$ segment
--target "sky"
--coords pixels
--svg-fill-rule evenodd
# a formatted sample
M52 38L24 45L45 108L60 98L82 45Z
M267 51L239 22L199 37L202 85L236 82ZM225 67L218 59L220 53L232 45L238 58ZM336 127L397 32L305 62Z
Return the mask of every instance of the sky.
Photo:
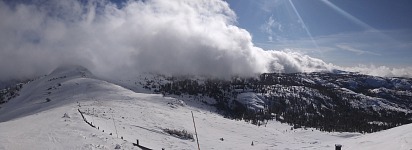
M355 66L360 64L367 65L383 65L391 67L410 67L412 63L412 18L412 1L408 0L352 0L350 1L340 0L263 0L259 1L249 0L227 0L231 8L236 12L237 16L238 26L247 30L252 34L254 44L265 49L273 49L277 50L292 49L340 66Z
M273 72L286 73L342 70L358 72L371 75L412 77L411 57L411 31L410 2L397 0L393 1L369 1L363 0L346 2L342 1L310 0L303 1L289 0L264 0L260 1L248 0L237 1L209 0L78 0L16 0L12 1L0 0L0 80L8 80L18 78L31 78L49 73L57 67L64 65L80 65L89 69L96 75L111 78L117 78L128 75L132 76L141 72L149 72L174 75L199 75L225 78L233 76L251 76L262 73Z

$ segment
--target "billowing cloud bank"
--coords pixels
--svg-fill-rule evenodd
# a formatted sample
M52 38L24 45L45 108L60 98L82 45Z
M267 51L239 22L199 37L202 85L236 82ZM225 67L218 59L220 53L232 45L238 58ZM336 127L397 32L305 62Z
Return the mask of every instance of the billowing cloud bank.
M73 0L35 0L29 3L7 3L0 0L0 64L0 80L28 77L35 75L46 74L56 67L65 64L73 64L85 66L96 74L108 77L115 77L119 75L133 74L139 71L169 74L194 74L224 77L235 75L250 75L266 72L295 72L332 70L333 66L322 61L299 53L278 51L265 51L253 45L251 36L247 31L236 26L236 16L225 1L217 0L164 0L130 1L120 4L114 4L108 1L99 0L84 2Z
M376 76L389 77L405 77L412 78L412 67L394 68L389 67L385 66L365 65L359 65L355 67L345 67L335 66L335 68L342 70L344 70L354 72L358 72L364 74Z

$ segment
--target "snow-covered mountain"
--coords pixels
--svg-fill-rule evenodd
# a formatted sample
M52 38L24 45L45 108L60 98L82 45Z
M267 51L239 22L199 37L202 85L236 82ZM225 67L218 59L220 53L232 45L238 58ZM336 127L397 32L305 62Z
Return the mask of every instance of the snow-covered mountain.
M314 72L316 73L272 74L263 74L256 78L241 78L237 77L230 80L225 80L194 77L171 77L156 75L143 75L133 79L118 81L118 84L123 85L135 91L145 91L140 88L142 87L153 92L171 96L188 95L203 102L216 106L227 117L231 118L248 120L255 124L260 125L264 124L265 120L275 119L282 122L286 122L296 127L313 127L325 131L374 132L412 122L412 80L408 78L387 78L371 76L347 72L330 73Z
M176 87L181 87L177 81L164 76L147 75L139 79L118 81L114 84L95 77L85 68L78 66L57 68L51 74L29 82L14 91L19 94L0 105L0 149L129 149L143 149L132 145L138 138L139 144L151 149L197 149L192 118L192 111L195 119L201 149L334 149L334 144L342 144L344 149L410 149L412 145L412 128L411 124L401 126L391 129L369 134L342 132L323 132L313 128L299 128L295 129L289 125L273 120L266 121L260 127L244 121L226 118L220 114L225 111L216 109L222 101L213 97L211 93L198 94L195 89L188 91L182 89L172 92L166 90L167 86ZM249 87L250 84L228 84L229 87L238 86L230 91L237 96L233 99L229 99L231 108L238 108L242 106L255 112L266 108L271 100L267 98L267 92L259 92ZM191 83L200 85L205 84L221 84L222 87L227 86L221 81L211 82L205 79L194 78ZM325 84L320 81L305 78L298 82L320 83ZM397 102L396 108L400 111L408 111L409 107L398 106ZM217 91L225 91L226 88L218 88ZM408 90L397 90L407 94ZM294 92L284 91L292 96ZM291 87L290 91L300 91ZM84 117L91 125L86 123L83 118ZM285 119L286 115L278 116Z

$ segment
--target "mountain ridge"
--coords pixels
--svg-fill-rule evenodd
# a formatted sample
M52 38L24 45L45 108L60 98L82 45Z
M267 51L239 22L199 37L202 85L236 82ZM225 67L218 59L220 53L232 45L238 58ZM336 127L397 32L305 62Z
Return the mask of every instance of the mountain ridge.
M350 72L337 74L333 73L317 72L312 73L293 73L289 74L273 73L262 74L257 78L243 78L235 77L230 80L210 79L196 79L180 77L154 76L152 78L145 76L135 79L134 85L124 82L118 84L125 85L129 88L138 87L143 87L155 93L160 93L166 95L190 95L199 99L210 97L216 100L216 103L209 103L224 111L223 114L230 118L237 119L245 119L251 121L255 124L260 125L266 120L271 119L276 119L289 123L298 127L303 126L314 127L321 130L332 131L373 132L393 127L411 122L412 98L412 80L408 78L388 78L364 75ZM259 107L265 108L257 111L250 111L249 107L255 104L244 104L244 100L239 100L238 96L248 92L263 96L266 102ZM359 118L354 119L354 117L362 116ZM374 124L379 121L378 125Z
M265 73L256 78L249 78L235 77L230 80L205 78L193 76L185 76L175 77L148 73L139 75L139 77L121 81L109 81L137 92L161 94L176 97L187 95L191 98L216 107L221 110L221 114L229 118L249 121L257 125L262 125L267 120L273 119L288 123L296 128L303 127L312 127L327 131L373 132L394 127L412 122L412 80L407 78L388 78L364 75L356 73L341 71L337 73L320 72L306 73L292 73L288 74L278 73ZM70 80L101 80L96 77L87 69L81 66L72 65L57 68L48 75L27 84L38 86L31 89L23 88L22 83L18 87L30 92L23 92L27 95L19 95L18 92L12 92L16 95L9 95L9 99L16 97L22 100L16 100L22 104L35 98L37 103L50 102L56 94L52 91L58 88L72 86L63 92L74 92L76 81ZM39 93L43 88L47 88L43 95L32 95L31 93ZM12 112L8 110L3 110L6 114ZM3 97L8 95L3 93Z
M144 75L142 80L131 81L126 80L127 83L131 83L130 89L112 83L104 80L97 79L91 75L83 76L85 70L72 68L71 71L58 71L23 85L18 96L1 105L0 112L0 133L0 149L21 149L29 147L36 149L52 148L57 149L111 149L120 146L124 149L132 149L136 138L146 147L158 149L197 149L195 142L170 135L167 131L185 131L189 134L194 134L190 112L194 113L202 149L288 149L330 149L337 143L341 143L346 147L368 149L372 149L379 145L398 143L387 148L404 148L410 146L408 141L411 134L404 134L403 132L409 133L410 125L405 125L391 129L365 135L357 133L339 132L324 132L311 127L294 128L295 124L285 124L276 119L260 121L261 126L252 125L254 119L242 118L230 118L227 110L216 110L219 106L220 100L208 96L207 92L202 95L195 95L196 90L186 91L190 86L181 86L183 81L189 83L190 80L181 79L167 80L168 76ZM257 91L249 88L252 84L242 81L242 78L237 78L234 90L229 92L239 92L239 99L233 99L232 102L245 102L236 106L249 105L256 110L268 108L265 104L270 101ZM197 82L191 81L192 84L200 84L215 85L219 87L226 87L225 82L194 78ZM299 88L280 88L282 93L296 95ZM82 120L78 111L84 112L85 118L98 128L91 127ZM166 88L168 84L178 89L170 93L160 87ZM217 88L203 87L210 90L224 92L227 88ZM132 90L144 90L147 93L137 93ZM283 115L278 117L284 119L284 123L288 115ZM283 77L292 79L290 75L281 75ZM394 135L388 137L384 135L390 132ZM313 82L298 80L300 82ZM149 81L150 85L143 81ZM295 105L290 105L292 109ZM249 144L253 141L254 145Z

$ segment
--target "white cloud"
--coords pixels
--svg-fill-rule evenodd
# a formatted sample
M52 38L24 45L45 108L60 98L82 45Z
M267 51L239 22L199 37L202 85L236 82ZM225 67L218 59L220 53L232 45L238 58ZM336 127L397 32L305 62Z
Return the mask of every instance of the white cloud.
M297 52L292 52L288 50L289 51L266 51L269 62L270 68L269 72L287 73L304 72L330 71L334 69L332 64L328 64L323 61L319 59L313 58L307 55L302 54Z
M248 75L268 71L267 64L268 60L264 58L265 53L262 49L254 47L249 32L234 25L236 16L226 2L218 0L208 0L196 1L186 0L166 1L162 0L142 1L129 1L121 8L107 1L92 1L87 6L75 0L63 1L56 0L45 3L19 4L15 6L10 6L4 2L0 2L0 13L3 20L0 24L1 53L0 57L1 79L28 77L35 75L45 74L61 64L77 64L85 66L97 74L114 76L134 73L134 71L146 71L173 74L197 74L217 76Z
M278 39L281 37L276 36L276 33L281 32L283 31L281 23L277 21L272 17L274 16L270 16L266 22L262 25L261 26L260 28L262 32L268 35L268 40L269 42L273 42L273 38L275 35L277 40Z
M381 54L373 52L367 51L362 50L354 48L348 45L341 44L337 44L339 45L335 45L339 48L343 50L344 50L356 53L358 55L367 54L380 56Z
M388 77L407 77L411 78L412 76L412 67L398 67L400 68L383 66L367 65L357 65L359 66L351 67L344 67L334 66L339 69L354 72L358 72L364 74L375 76Z

